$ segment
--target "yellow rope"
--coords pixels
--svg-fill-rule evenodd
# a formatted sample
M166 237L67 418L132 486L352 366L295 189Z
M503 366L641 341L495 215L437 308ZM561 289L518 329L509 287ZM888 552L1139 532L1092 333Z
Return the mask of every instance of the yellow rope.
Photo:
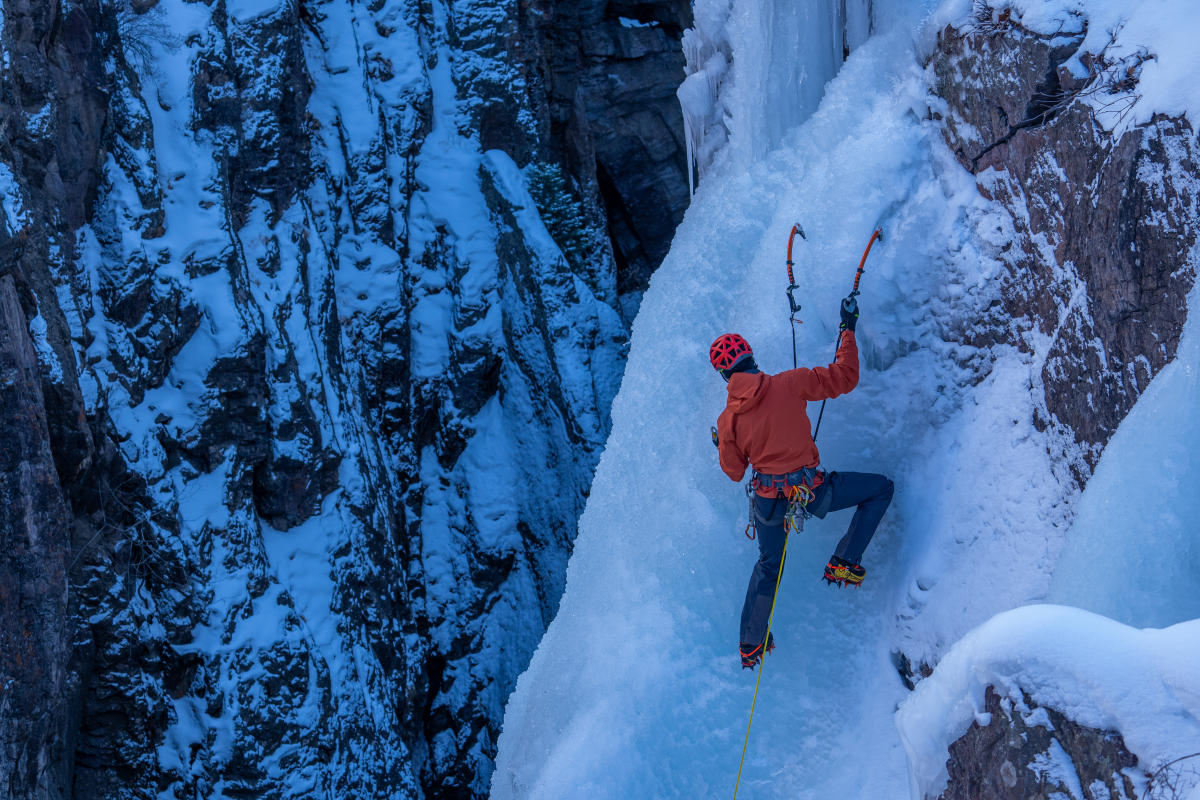
M782 553L780 566L768 619L766 636L762 645L763 651L761 655L749 719L733 796L733 800L736 800L746 752L748 745L749 736L755 708L759 686L765 664L767 652L767 647L770 642L770 634L774 611L786 555L787 546L791 530L791 525L785 525L785 541Z

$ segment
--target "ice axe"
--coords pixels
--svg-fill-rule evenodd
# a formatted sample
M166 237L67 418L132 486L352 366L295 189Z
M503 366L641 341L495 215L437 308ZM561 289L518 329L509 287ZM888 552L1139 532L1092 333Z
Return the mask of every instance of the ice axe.
M790 311L789 321L792 337L793 361L793 369L798 366L795 326L796 323L801 322L796 315L801 311L801 306L794 296L794 292L799 288L794 278L792 253L794 241L797 234L803 239L807 238L801 224L797 221L793 226L788 239L786 264L789 283L786 292L789 303Z
M794 317L801 309L800 304L794 299L794 292L799 288L794 279L792 251L794 240L797 234L803 239L807 238L805 232L798 222L793 225L789 237L786 262L789 285L786 291L789 302L790 309L794 322Z

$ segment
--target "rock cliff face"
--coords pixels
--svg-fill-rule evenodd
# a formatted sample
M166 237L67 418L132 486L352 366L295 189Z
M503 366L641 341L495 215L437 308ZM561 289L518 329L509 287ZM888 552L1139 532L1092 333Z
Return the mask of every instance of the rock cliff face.
M1007 216L1011 225L992 237L1004 269L997 284L980 288L981 322L947 335L984 353L1002 343L1029 353L1039 379L1029 387L1038 402L1035 420L1056 463L1065 465L1060 483L1066 500L1085 485L1111 436L1157 372L1175 357L1187 311L1187 296L1194 283L1200 204L1196 137L1188 119L1157 116L1145 124L1125 125L1123 115L1132 105L1144 53L1118 59L1106 52L1081 52L1085 22L1047 37L1026 29L1010 12L978 2L972 24L942 30L928 62L932 112L957 160L975 176L979 191ZM975 725L950 748L948 798L1026 798L1077 795L1064 781L1071 776L1087 797L1135 797L1135 788L1122 770L1138 765L1116 732L1085 729L1051 709L1036 709L1031 703L1019 713L988 690L989 724ZM929 664L911 665L903 653L896 656L906 680L929 674ZM983 356L976 366L985 375L989 361Z
M6 767L0 781L0 790L54 784L61 788L62 774L41 775L44 765L64 759L57 736L69 726L65 699L70 642L66 572L70 549L70 527L67 503L54 466L45 402L38 377L37 359L28 333L27 322L11 274L0 276L0 410L5 427L0 437L0 501L5 508L4 545L0 596L5 612L0 625L0 687L5 725L0 751Z
M529 70L538 77L532 82L544 127L543 140L550 141L582 184L594 187L587 201L589 208L602 208L616 263L618 292L635 300L644 291L651 273L666 255L676 226L687 208L688 190L683 123L676 92L683 79L684 59L679 39L692 23L691 3L681 0L642 2L635 0L582 0L564 3L534 3L525 18L534 31L525 38L541 46L533 54L540 65Z
M981 3L975 26L942 31L931 62L935 114L957 159L976 176L981 193L1009 212L1013 227L1000 255L1009 268L990 308L985 333L972 333L974 345L1007 341L1031 352L1045 350L1039 389L1045 401L1039 423L1061 437L1060 455L1080 486L1085 483L1109 438L1156 373L1175 356L1186 313L1186 298L1195 279L1194 258L1200 214L1195 135L1187 118L1158 118L1115 135L1112 130L1132 104L1143 55L1118 60L1104 53L1080 53L1084 29L1042 37L1025 29L1009 15ZM1074 75L1068 62L1074 56L1085 72Z
M106 116L103 89L88 77L102 74L95 4L56 11L40 3L13 2L4 4L4 67L0 83L0 354L0 570L0 774L0 796L68 797L78 705L78 673L74 656L77 600L67 581L82 528L71 523L76 514L85 525L99 509L96 475L105 448L94 443L92 425L85 417L76 364L49 261L58 254L71 227L81 225L95 196L100 166L99 141ZM53 26L56 36L43 38Z
M681 76L686 3L346 2L133 0L129 3L4 1L0 85L0 499L8 510L0 520L0 758L0 794L16 798L484 796L504 701L557 606L570 547L620 377L626 322L687 201L685 161L673 91ZM528 164L567 178L539 193ZM564 257L566 234L591 249Z

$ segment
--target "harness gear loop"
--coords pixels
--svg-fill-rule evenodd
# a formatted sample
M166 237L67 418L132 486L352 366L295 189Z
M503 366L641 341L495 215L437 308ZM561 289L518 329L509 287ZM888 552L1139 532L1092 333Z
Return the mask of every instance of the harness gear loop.
M803 507L807 506L811 501L815 495L813 490L808 484L800 484L789 487L788 499L793 504L797 504Z

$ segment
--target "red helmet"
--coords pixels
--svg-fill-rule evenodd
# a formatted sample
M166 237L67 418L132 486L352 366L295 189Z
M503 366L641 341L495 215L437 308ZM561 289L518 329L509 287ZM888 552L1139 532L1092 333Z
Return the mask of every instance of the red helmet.
M735 333L728 333L719 337L711 344L709 353L711 365L718 371L726 371L731 369L743 359L752 356L753 352L747 341L741 336Z

